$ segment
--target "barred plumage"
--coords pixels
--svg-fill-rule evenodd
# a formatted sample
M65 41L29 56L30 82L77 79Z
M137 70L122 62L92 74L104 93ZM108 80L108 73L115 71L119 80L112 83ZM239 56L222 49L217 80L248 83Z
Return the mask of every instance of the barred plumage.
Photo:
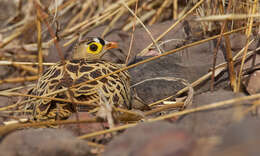
M71 60L67 60L56 64L47 69L39 79L36 87L32 90L31 94L39 96L45 96L65 99L69 99L73 101L88 101L94 104L99 104L101 97L99 90L111 105L112 104L117 107L131 109L130 78L130 77L127 71L123 71L92 82L86 83L85 82L110 73L120 69L121 66L116 64L104 61L100 59L105 51L105 46L114 43L105 41L99 38L88 38L87 40L80 42L75 53L77 55ZM68 118L77 109L81 111L92 107L82 106L76 107L71 103L57 101L46 99L33 99L28 108L33 108L33 116L35 120L39 121L63 119ZM89 44L93 45L93 42L99 42L98 46L103 45L102 50L98 53L85 51ZM57 91L66 88L71 88L67 91L65 91L58 93L54 93ZM92 50L98 49L92 46ZM77 87L71 87L75 85ZM80 56L84 58L79 58Z

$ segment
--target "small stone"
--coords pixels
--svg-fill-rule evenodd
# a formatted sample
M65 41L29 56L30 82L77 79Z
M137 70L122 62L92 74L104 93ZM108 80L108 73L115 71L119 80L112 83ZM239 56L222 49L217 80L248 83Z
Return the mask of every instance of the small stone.
M260 151L259 147L260 141L260 137L259 133L260 129L260 123L259 119L251 119L249 120L245 120L241 122L236 124L229 128L222 138L222 143L212 150L208 155L217 156L259 156Z
M88 145L85 141L77 139L69 131L56 129L50 129L46 128L44 129L41 128L37 129L30 129L22 130L12 133L5 138L0 145L0 151L1 155L10 156L26 156L30 155L45 156L60 156L58 155L67 156L85 156L90 154L90 149Z
M255 71L253 74L252 73L249 79L249 80L246 90L247 88L248 93L252 95L253 94L260 93L260 70Z
M240 116L239 112L244 110L248 108L248 105L243 105L248 103L247 102L243 102L235 105L224 105L220 107L213 108L206 111L200 111L185 115L185 116L181 117L177 124L179 124L183 126L188 130L192 130L194 135L197 137L210 137L219 135L223 135L223 134L227 128L233 125L238 119L243 117L246 118L251 116L247 115L249 116ZM195 108L205 106L218 102L236 98L245 96L241 93L235 93L231 91L221 89L216 91L203 93L198 95L194 96L193 103L190 107Z
M148 123L142 124L136 127L128 129L125 133L120 136L116 138L110 143L108 145L104 153L105 156L129 156L133 155L138 156L166 156L171 155L186 156L190 156L195 146L195 142L193 137L187 132L181 128L177 128L169 123L165 122L157 122L155 123Z

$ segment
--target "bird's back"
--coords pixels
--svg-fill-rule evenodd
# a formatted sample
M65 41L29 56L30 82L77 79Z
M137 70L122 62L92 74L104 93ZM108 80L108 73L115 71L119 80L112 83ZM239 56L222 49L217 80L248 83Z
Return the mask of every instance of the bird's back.
M100 60L94 60L90 61L86 59L76 59L72 60L68 60L63 63L58 63L45 71L38 81L36 88L31 93L38 96L45 96L57 98L67 99L71 99L74 101L80 101L89 102L94 104L98 104L101 100L101 96L105 97L108 102L113 105L117 107L126 108L130 109L130 80L128 72L124 71L110 75L99 80L91 81L92 80L104 75L108 74L120 69L119 65L104 61ZM60 107L59 109L62 113L63 108L67 111L75 111L73 104L71 103L62 102L49 99L35 99L35 101L31 102L33 104L36 118L46 117L51 111ZM51 114L50 116L55 116L55 114ZM87 107L78 107L81 108L89 108ZM65 91L59 92L64 89ZM66 88L70 88L67 91ZM88 81L91 82L86 83Z

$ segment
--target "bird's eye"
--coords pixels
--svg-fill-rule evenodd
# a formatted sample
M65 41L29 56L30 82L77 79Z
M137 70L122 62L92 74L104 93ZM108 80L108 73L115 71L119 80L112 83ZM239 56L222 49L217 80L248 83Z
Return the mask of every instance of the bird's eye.
M93 45L90 45L90 50L92 51L96 51L98 48L99 47L95 44L91 44Z
M98 53L102 52L103 47L102 44L101 44L97 42L90 42L92 43L88 43L87 50L88 53L95 54L100 54Z

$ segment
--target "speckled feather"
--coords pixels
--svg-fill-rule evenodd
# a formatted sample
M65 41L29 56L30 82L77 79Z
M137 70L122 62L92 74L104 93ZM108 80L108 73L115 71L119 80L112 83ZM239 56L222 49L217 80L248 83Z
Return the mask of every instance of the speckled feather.
M72 97L74 101L93 101L94 105L100 102L100 96L98 90L102 91L102 93L106 98L110 104L113 104L117 107L125 108L129 109L131 107L130 104L131 99L130 94L130 79L129 75L127 71L120 72L101 79L96 81L93 81L87 84L82 82L94 79L101 76L115 71L119 69L121 65L114 64L100 60L75 59L71 60L66 60L65 64L59 63L47 69L39 79L36 88L32 90L32 95L54 97L59 98L68 99ZM71 103L67 103L63 102L50 100L46 99L34 99L34 101L29 105L33 105L34 115L34 119L39 121L60 119L65 119L69 117L75 111L75 107ZM84 84L78 86L70 88L70 93L67 91L56 94L48 95L58 90L70 87L79 84L83 83ZM85 108L85 109L89 108L85 106L83 107L80 106L76 108L81 112L81 108Z

